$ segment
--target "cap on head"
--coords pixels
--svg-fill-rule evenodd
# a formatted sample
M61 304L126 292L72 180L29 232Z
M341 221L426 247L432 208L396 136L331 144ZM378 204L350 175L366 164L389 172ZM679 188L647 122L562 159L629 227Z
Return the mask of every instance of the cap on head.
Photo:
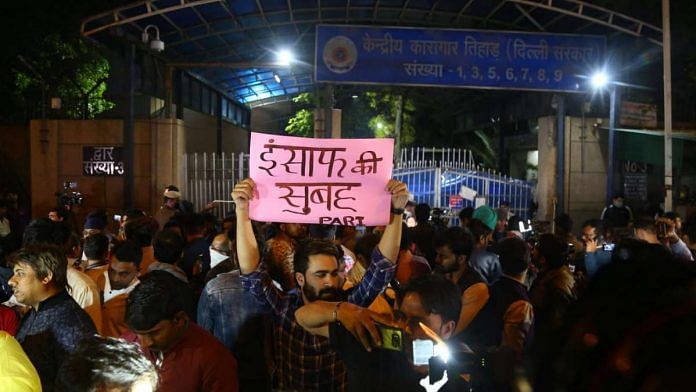
M474 210L472 217L479 220L492 230L495 230L498 218L496 212L490 207L485 205L479 207Z

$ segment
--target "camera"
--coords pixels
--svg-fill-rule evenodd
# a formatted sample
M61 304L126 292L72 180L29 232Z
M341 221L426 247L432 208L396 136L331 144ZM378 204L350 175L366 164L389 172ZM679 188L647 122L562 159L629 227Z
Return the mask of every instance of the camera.
M435 345L432 340L422 339L411 340L408 336L405 335L403 330L376 323L377 328L380 333L382 344L380 348L393 351L402 352L407 355L412 354L412 363L417 366L424 365L428 365L430 358L435 355ZM411 346L407 348L406 344L410 342Z
M58 199L58 205L67 207L71 208L76 205L82 205L84 201L83 195L79 192L72 190L77 188L77 184L78 183L74 182L67 181L63 183L63 191L55 194Z

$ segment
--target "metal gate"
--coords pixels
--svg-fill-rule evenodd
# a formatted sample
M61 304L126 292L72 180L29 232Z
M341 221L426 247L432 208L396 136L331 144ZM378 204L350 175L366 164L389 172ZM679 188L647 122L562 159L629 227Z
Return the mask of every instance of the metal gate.
M393 172L393 177L407 183L416 203L428 203L431 207L445 209L452 218L459 208L449 209L450 197L459 195L463 186L475 191L478 196L485 197L485 203L495 209L504 203L508 204L510 211L524 219L531 219L530 207L533 195L534 184L526 181L512 178L488 169L476 165L469 151L461 150L445 149L443 153L429 156L416 147L414 156L407 159L401 154L402 160L397 163ZM463 199L463 207L475 206L475 201Z
M248 171L249 154L241 153L223 153L219 154L213 153L200 153L184 154L184 169L185 183L182 190L184 198L192 202L196 211L200 211L209 203L215 200L231 201L230 195L235 184L248 176ZM234 212L233 203L221 203L213 212L220 218L224 218Z
M401 150L400 159L394 166L393 177L407 183L416 203L428 203L432 207L448 209L450 197L459 194L462 186L472 189L479 195L486 197L487 204L495 208L506 202L515 214L526 219L530 219L530 207L534 185L525 181L511 178L491 170L481 168L475 164L471 151L459 149L410 148ZM196 210L201 210L212 200L230 200L230 194L235 184L248 176L248 153L194 153L184 155L185 183L182 190L186 199L192 202ZM222 203L214 212L221 218L233 212L233 205L229 203ZM474 206L474 201L464 200L464 206ZM455 211L449 211L452 216Z

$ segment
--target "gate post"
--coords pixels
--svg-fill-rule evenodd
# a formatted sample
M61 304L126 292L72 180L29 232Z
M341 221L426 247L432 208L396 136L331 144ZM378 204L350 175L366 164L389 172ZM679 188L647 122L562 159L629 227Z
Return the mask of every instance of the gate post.
M442 179L442 171L441 167L437 166L435 168L434 188L435 198L434 204L433 208L440 208L441 206Z

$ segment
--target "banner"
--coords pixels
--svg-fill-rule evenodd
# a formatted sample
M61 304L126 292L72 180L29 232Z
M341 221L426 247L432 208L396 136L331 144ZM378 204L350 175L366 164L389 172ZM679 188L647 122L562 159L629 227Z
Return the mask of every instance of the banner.
M385 188L392 174L393 139L316 139L252 133L250 145L250 176L256 182L257 194L250 204L250 216L253 220L269 222L306 223L342 225L385 225L389 221L391 197Z
M590 75L603 65L606 42L604 37L583 35L558 34L473 30L331 25L318 25L316 35L315 80L319 82L457 87L577 92L586 92L588 80L580 75Z

